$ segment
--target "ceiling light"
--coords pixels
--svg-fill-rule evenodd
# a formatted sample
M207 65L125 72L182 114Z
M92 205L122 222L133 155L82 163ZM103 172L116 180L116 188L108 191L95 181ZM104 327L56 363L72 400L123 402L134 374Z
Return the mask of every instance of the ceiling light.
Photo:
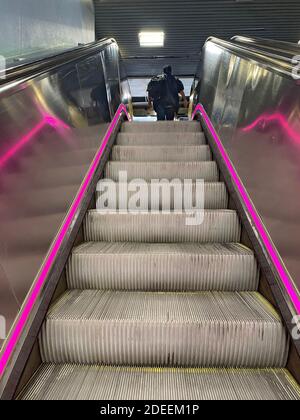
M140 46L143 47L163 47L164 45L164 40L165 36L164 32L140 32L139 35Z

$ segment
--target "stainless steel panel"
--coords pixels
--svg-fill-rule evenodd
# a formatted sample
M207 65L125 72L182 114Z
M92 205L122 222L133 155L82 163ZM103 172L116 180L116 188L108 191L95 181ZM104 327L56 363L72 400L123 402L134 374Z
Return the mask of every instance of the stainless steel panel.
M25 298L31 287L44 258L71 204L110 122L110 112L107 91L114 92L116 101L121 97L114 79L105 79L105 62L103 63L100 52L93 51L93 55L62 66L9 89L4 85L0 90L0 266L0 316L6 320L6 332L7 334ZM110 50L104 54L106 58L110 58L109 66L118 76L118 54L110 55ZM0 346L4 342L0 335Z
M119 57L119 50L117 44L112 44L104 50L101 54L103 62L105 80L108 97L108 100L111 112L112 118L118 108L120 104L121 100L120 92L121 92L120 80Z
M231 41L237 44L250 47L254 47L256 49L264 51L268 53L281 54L285 57L292 57L296 55L299 55L300 51L300 47L298 43L293 43L275 40L270 39L258 38L253 38L241 36L237 36L239 35L233 37Z
M291 77L285 76L252 60L248 60L237 55L209 40L204 47L201 90L197 100L203 103L211 118L214 125L250 196L298 288L300 288L300 260L299 256L300 240L299 216L300 212L300 193L299 189L300 171L300 128L299 124L300 104L300 85Z

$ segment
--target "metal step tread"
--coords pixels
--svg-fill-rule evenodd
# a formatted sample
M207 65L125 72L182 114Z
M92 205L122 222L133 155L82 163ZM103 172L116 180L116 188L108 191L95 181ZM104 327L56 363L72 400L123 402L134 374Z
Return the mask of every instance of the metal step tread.
M254 291L258 289L259 272L258 267L253 251L240 244L208 244L186 243L171 244L139 243L88 242L77 247L73 250L67 266L67 280L69 288L74 289L140 290L171 291Z
M43 364L17 399L22 400L149 400L293 400L300 401L300 389L291 374L286 369L194 369L177 369L142 367L126 367L94 365L90 366L76 365L63 365Z
M41 332L40 345L43 362L66 363L106 364L216 367L278 367L285 367L288 353L288 337L282 322L273 307L257 292L230 293L214 292L180 293L130 292L124 291L69 290L50 308ZM62 341L61 337L69 337Z
M169 132L171 131L183 133L186 132L200 132L202 129L200 123L197 121L156 121L154 122L126 122L122 124L121 129L122 132L145 132L154 133Z
M119 181L119 175L121 171L126 171L128 180L130 181L134 179L143 179L146 181L150 181L154 179L166 179L170 180L175 179L190 179L194 180L199 179L209 182L219 182L219 171L216 162L212 161L172 162L136 162L114 161L109 161L105 168L105 178L111 179L115 181Z
M121 243L105 242L86 242L73 249L72 255L90 255L99 256L99 254L104 255L116 256L117 259L120 256L153 255L161 256L162 255L174 255L178 256L182 255L197 256L201 255L206 256L224 256L233 257L237 256L254 257L254 253L252 250L241 244L235 243L222 244L218 243L212 244L184 243L168 244L119 242Z
M178 197L182 196L181 205L183 209L185 206L185 199L184 188L186 184L174 182L167 183L163 182L148 182L146 188L144 182L142 183L132 181L127 183L125 182L116 182L111 194L108 189L107 180L102 180L98 182L96 192L96 208L100 210L104 209L121 210L119 209L128 210L129 204L136 205L137 199L133 204L131 200L136 197L137 191L141 196L141 186L143 193L143 199L138 203L141 210L161 210L166 209L166 204L163 198L162 191L166 191L164 199L170 197L169 210L175 210L175 203L178 203ZM210 183L212 182L204 182L204 209L228 209L228 195L226 187L224 183L220 182ZM196 182L193 182L191 187L189 186L191 193L191 201L194 208L197 204L196 199L197 197L196 192L200 190L196 186ZM111 199L107 200L109 196Z
M84 233L85 241L102 242L144 242L175 243L182 242L221 243L240 242L241 232L241 227L237 213L233 210L203 210L203 223L199 224L188 225L188 223L196 223L197 219L191 218L187 213L175 211L167 213L161 212L154 213L146 212L133 213L124 211L116 211L109 213L99 210L90 210L87 214L84 223Z
M212 155L209 145L204 145L194 146L190 145L184 146L185 145L163 146L114 146L112 152L112 161L140 161L147 162L151 161L156 162L162 162L195 161L212 161Z
M138 133L128 133L120 132L117 137L116 145L130 145L134 146L143 145L153 145L160 146L167 145L171 146L180 145L205 145L207 142L205 136L203 132L187 133L182 134L182 133L167 132L163 133L155 133L155 135L152 133L136 132Z

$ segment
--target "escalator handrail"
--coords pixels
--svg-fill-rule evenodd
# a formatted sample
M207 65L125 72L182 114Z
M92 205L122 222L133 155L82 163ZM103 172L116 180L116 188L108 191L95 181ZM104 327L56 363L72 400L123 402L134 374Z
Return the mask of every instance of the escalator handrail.
M255 61L272 71L279 73L285 77L292 79L296 82L293 76L293 71L295 64L289 59L281 55L271 53L255 49L247 46L235 44L233 42L227 41L214 37L209 37L205 44L211 42L218 46L222 48L230 51L242 58Z
M86 57L98 51L103 51L108 45L117 44L114 38L104 38L104 39L75 48L71 50L67 50L50 56L8 69L5 73L5 77L0 77L0 92L2 87L6 88L13 84L18 84L41 75L43 73L47 72L67 63Z
M254 46L260 48L267 48L274 51L280 52L284 54L295 55L300 55L300 47L298 44L264 38L243 36L244 35L237 35L231 38L231 42L236 42L245 45Z
M273 272L277 274L277 278L279 278L281 287L284 291L284 295L291 312L294 316L300 314L300 296L299 291L287 270L282 259L253 203L234 166L205 109L201 103L199 103L195 106L190 120L194 120L198 114L200 114L211 135L229 174L232 182L234 185L245 212L256 232L255 235L259 239L260 245L266 254L273 267Z
M242 41L243 40L237 40L233 41L236 45L244 47L245 46L249 48L254 49L265 54L274 58L279 58L279 59L284 61L291 62L295 57L299 57L300 51L290 51L281 49L281 48L268 45L262 43L252 42L251 43Z

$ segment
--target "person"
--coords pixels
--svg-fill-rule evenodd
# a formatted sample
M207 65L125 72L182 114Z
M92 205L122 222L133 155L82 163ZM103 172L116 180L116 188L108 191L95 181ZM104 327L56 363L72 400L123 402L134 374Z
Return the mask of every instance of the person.
M153 104L154 109L157 114L157 120L160 121L169 120L169 121L173 120L178 112L179 108L179 93L182 98L184 102L184 107L187 108L188 106L188 102L184 92L184 87L182 81L174 77L171 66L166 66L163 71L163 75L158 76L152 79L149 84L147 89L148 93L148 105L150 110Z

